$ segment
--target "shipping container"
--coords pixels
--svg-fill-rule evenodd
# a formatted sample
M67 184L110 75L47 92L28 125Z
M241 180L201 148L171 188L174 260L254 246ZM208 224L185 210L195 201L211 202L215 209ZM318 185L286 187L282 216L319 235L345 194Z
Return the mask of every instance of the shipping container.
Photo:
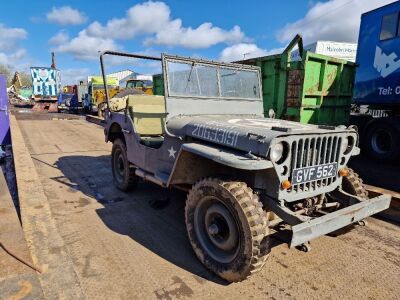
M328 125L339 125L348 123L352 99L352 93L355 70L354 63L306 51L301 51L301 61L291 61L290 56L291 49L297 43L302 50L301 37L297 36L282 54L249 59L237 62L261 67L264 108L264 113L267 118L273 110L276 118L285 119L306 123Z

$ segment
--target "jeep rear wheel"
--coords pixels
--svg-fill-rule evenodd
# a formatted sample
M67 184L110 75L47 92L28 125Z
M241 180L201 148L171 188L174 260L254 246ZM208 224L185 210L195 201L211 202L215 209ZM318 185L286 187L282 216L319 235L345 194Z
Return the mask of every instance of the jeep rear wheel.
M241 281L262 268L268 256L269 249L266 237L268 233L268 220L257 195L243 182L227 181L216 179L204 179L195 184L188 195L185 211L185 218L189 239L198 258L205 266L224 279L231 282Z
M134 170L131 167L129 162L127 158L126 150L126 146L124 142L120 139L116 139L113 143L111 159L112 166L113 180L117 188L123 191L127 191L133 189L137 185L138 177L134 174Z

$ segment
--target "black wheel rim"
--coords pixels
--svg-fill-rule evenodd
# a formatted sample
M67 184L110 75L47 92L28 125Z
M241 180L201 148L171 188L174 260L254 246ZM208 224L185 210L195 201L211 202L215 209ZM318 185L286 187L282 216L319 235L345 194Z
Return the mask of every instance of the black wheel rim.
M380 154L384 154L389 153L392 147L392 139L391 135L388 132L381 130L375 133L372 137L372 147L375 152Z
M238 253L241 245L238 222L233 212L223 203L217 198L212 196L203 198L196 208L194 215L194 226L195 232L202 247L211 258L220 263L228 263L234 260Z
M114 177L118 183L123 183L125 174L125 163L122 151L121 149L116 149L115 153L114 151L113 162L113 169Z

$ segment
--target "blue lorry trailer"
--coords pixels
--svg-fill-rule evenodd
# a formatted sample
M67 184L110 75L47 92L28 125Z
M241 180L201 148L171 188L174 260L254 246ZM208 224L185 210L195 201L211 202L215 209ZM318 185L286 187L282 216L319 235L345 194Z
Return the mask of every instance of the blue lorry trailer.
M400 154L400 0L363 14L361 20L356 61L358 66L356 74L354 89L354 98L355 110L351 117L351 122L359 127L359 131L363 148L371 157L383 161L398 161Z

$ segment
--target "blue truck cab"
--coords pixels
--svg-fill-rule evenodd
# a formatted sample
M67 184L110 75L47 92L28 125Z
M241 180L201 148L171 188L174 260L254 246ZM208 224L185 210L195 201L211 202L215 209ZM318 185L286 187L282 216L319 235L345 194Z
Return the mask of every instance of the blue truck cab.
M400 153L400 39L400 2L397 1L365 13L361 17L356 62L358 66L355 79L353 100L357 107L362 109L351 117L352 123L358 126L362 144L362 149L371 157L383 161L398 161Z
M64 111L78 112L79 106L78 97L74 92L73 94L67 93L60 93L58 96L57 104L58 106L58 110L59 112Z

